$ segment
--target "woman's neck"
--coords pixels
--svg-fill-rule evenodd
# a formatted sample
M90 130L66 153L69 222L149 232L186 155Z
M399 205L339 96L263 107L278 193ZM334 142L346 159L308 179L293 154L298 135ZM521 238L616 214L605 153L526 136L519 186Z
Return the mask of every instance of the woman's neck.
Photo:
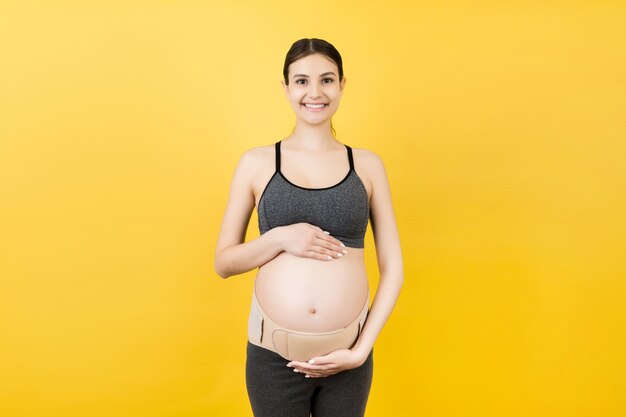
M337 141L330 130L330 122L318 125L310 125L302 123L297 123L295 128L291 135L288 136L285 140L296 142L298 143L300 147L304 147L313 150L318 150L330 147Z

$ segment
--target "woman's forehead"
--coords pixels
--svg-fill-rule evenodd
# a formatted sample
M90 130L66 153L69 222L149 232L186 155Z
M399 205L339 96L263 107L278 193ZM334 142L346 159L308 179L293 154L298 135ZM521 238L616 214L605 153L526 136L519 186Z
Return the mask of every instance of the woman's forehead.
M333 61L321 54L314 54L299 59L295 61L290 65L289 69L292 74L300 74L312 76L318 76L328 72L337 73L337 66Z

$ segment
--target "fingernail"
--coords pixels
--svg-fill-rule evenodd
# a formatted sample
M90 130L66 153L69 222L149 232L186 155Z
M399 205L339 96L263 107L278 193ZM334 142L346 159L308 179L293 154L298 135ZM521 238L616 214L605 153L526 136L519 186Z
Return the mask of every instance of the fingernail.
M287 364L286 366L291 368L293 366L291 364Z
M326 231L323 232L326 234L330 234L330 232Z
M310 364L315 364L315 360L313 359L312 359L307 362Z
M329 260L333 259L331 256L327 255L327 259Z
M309 375L305 375L305 378L310 378L310 376Z
M343 250L343 253L346 254L348 253L347 250Z
M295 368L292 370L297 373L298 371L299 373L299 370Z
M338 258L339 257L342 257L344 255L341 253L337 253Z
M345 246L342 242L341 245L342 247L346 247Z

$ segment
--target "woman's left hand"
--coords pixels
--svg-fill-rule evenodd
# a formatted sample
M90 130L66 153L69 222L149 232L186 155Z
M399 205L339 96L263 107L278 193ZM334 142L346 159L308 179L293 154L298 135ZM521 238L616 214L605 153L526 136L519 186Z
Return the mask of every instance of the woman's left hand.
M295 372L299 372L310 378L326 377L340 372L358 367L364 363L366 358L362 358L357 352L349 349L340 349L323 356L318 356L313 358L308 362L292 361L287 364L288 367L292 367Z

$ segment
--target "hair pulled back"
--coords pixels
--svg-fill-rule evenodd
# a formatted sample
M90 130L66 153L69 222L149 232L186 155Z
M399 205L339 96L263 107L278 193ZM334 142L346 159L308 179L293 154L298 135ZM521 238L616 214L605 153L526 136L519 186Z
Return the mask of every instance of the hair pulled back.
M286 55L283 70L283 76L286 84L289 85L288 70L290 65L297 60L316 53L322 54L331 60L337 65L339 74L339 80L343 80L343 72L342 59L340 54L334 46L325 40L317 38L303 38L293 43Z

